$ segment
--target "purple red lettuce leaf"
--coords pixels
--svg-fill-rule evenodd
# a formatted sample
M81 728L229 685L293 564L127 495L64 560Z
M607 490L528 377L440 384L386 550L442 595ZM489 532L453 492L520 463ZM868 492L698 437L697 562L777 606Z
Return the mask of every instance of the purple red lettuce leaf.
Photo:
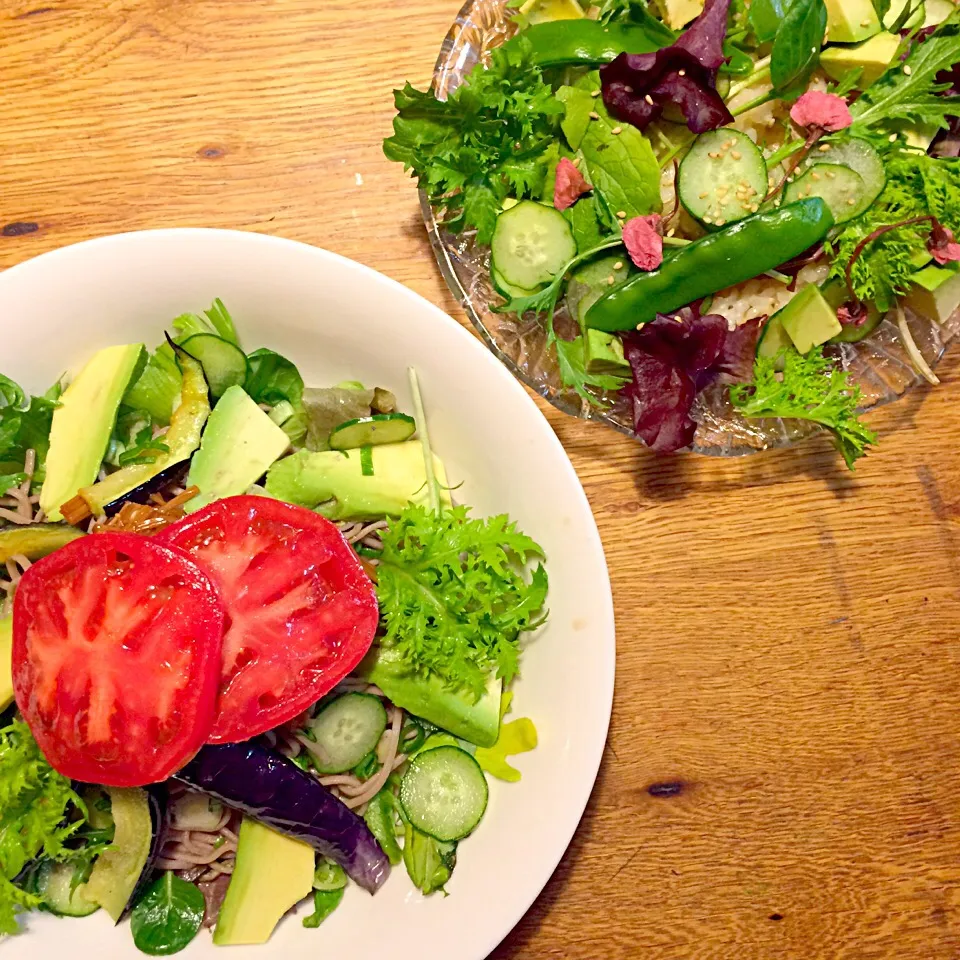
M725 61L722 46L725 38L730 0L707 0L703 12L674 44L649 54L622 54L600 69L603 100L610 113L642 130L661 115L665 106L671 102L680 109L691 131L700 133L732 123L733 118L716 89L717 70Z

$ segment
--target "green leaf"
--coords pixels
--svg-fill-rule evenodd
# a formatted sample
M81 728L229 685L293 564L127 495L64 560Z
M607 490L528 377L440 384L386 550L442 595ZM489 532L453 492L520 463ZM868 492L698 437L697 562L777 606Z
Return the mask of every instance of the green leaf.
M789 0L753 0L749 9L749 21L758 41L764 43L773 40L790 4Z
M603 390L620 390L625 384L627 379L609 375L591 374L585 369L585 360L584 341L581 335L571 341L567 341L554 337L550 338L555 342L561 374L564 384L572 387L585 399L594 404L598 401L587 389L588 385Z
M304 918L302 922L304 927L312 929L318 928L334 911L342 901L345 887L333 890L314 890L314 914Z
M502 208L502 201L492 189L486 177L477 174L467 183L463 203L463 212L466 225L477 227L477 243L488 244L492 237L497 218ZM526 192L521 188L518 192L522 197Z
M167 872L154 882L134 908L131 917L131 929L135 945L141 952L154 956L165 956L177 953L190 944L201 928L205 910L204 896L196 886L178 877L172 872Z
M784 91L804 81L817 64L827 25L827 13L824 0L794 0L779 25L771 54L771 79L775 91Z
M905 62L898 60L849 108L855 122L846 132L854 136L860 136L879 126L886 129L890 121L906 121L913 124L929 124L939 129L948 127L947 117L960 114L960 96L941 96L951 83L936 83L937 74L960 61L960 12L955 12L929 37L921 43L915 42Z
M584 136L590 123L590 113L594 111L594 101L598 98L591 97L591 92L578 87L568 86L561 86L556 93L557 99L564 104L565 113L564 118L561 122L561 128L570 148L575 151L579 149Z
M494 672L508 683L515 674L521 635L543 623L548 576L540 565L529 576L525 567L530 561L544 558L539 544L520 532L505 514L485 519L470 519L468 507L458 506L437 516L421 506L411 506L382 533L384 547L378 567L378 593L383 631L382 646L396 650L413 673L425 677L435 673L453 688L469 690L477 700L484 693L489 676Z
M12 883L30 862L40 856L53 860L70 859L70 853L66 845L85 824L85 807L68 780L52 769L45 759L26 725L21 721L16 721L0 731L0 934L13 934L18 931L17 912L39 907L40 900Z
M658 211L663 207L660 192L660 169L649 140L633 126L617 121L608 112L598 97L594 104L594 111L600 119L591 120L579 147L586 163L581 165L581 171L609 209L623 220ZM577 83L584 87L597 83L592 89L600 88L599 74L593 72Z
M601 222L596 197L592 195L584 195L572 206L563 211L564 216L570 224L577 247L578 253L587 251L596 247L604 242L605 232Z
M286 400L296 409L302 401L304 382L296 366L289 360L272 350L263 348L254 351L247 356L249 371L243 388L255 402L274 405Z
M819 424L833 434L835 442L849 469L853 470L855 461L866 454L868 446L877 442L876 434L858 419L857 412L861 397L859 388L851 382L847 373L824 356L822 346L803 355L794 350L781 352L777 357L756 357L753 383L730 386L731 402L747 418L775 418L808 420ZM782 375L776 369L782 360Z
M0 411L10 408L17 410L22 409L26 403L26 395L20 386L12 380L4 375L0 374Z
M408 873L415 886L427 895L439 890L445 893L444 886L449 880L456 865L456 843L442 843L419 831L410 824L406 824L403 858Z
M370 802L364 814L364 820L388 858L391 865L396 866L401 862L403 855L397 839L398 815L398 800L389 787L384 787Z

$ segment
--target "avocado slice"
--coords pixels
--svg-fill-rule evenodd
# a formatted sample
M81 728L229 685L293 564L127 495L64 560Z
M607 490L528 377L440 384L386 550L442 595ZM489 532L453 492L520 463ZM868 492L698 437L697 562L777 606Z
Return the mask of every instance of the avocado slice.
M217 499L244 493L265 474L267 470L289 447L289 438L241 387L234 385L226 390L210 415L203 433L199 449L193 458L187 482L188 486L196 485L201 493L185 505L185 513L194 512Z
M14 701L14 694L12 682L12 617L0 619L0 711L4 710Z
M499 733L502 681L494 676L490 677L486 691L479 701L473 702L469 695L449 687L438 677L432 674L427 678L413 673L397 654L388 648L375 646L360 665L359 672L382 690L396 705L465 740L479 746L490 747L496 743Z
M872 0L825 0L827 11L827 37L829 43L857 43L867 39L881 31L882 25L873 4Z
M833 79L839 81L852 69L861 69L858 88L863 89L874 83L890 66L900 45L900 38L888 32L881 32L860 43L850 46L831 46L823 50L820 57L820 63L825 73Z
M99 351L91 358L63 393L53 414L46 465L46 473L40 496L40 505L47 517L55 521L62 519L61 506L76 495L78 489L95 482L113 430L119 405L144 350L142 343L109 347Z
M777 313L772 320L778 319L785 331L792 341L799 353L807 354L813 347L823 344L841 332L842 328L835 311L826 300L817 286L812 284L804 288Z
M673 30L680 30L703 12L704 6L704 0L656 0L656 5L665 23Z
M952 264L944 266L930 265L912 276L913 284L905 299L905 304L917 314L931 318L942 324L947 321L960 306L960 264Z
M613 334L590 328L585 333L585 365L588 373L624 377L632 377L632 370L624 355L623 343L619 337Z
M315 867L315 854L313 848L303 842L281 834L254 820L244 817L240 828L235 867L213 936L215 945L250 945L266 943L283 916L294 906L309 895L312 889Z
M330 520L355 519L378 519L384 516L398 516L409 503L428 503L426 472L422 445L418 439L404 442L343 451L313 452L302 450L273 464L267 473L266 490L272 497L315 509ZM442 502L451 505L444 465L435 455L434 468Z
M83 531L65 524L52 524L40 523L7 528L0 531L0 564L18 555L26 556L28 560L35 561L54 552L73 540L85 535Z

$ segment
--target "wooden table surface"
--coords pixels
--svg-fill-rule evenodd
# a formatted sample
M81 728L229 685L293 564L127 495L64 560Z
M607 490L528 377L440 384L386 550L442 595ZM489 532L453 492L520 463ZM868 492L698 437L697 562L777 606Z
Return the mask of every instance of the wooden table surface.
M493 955L497 960L652 958L797 958L960 958L960 860L958 628L960 624L960 419L956 356L944 361L942 388L922 391L872 417L882 445L850 476L825 439L739 461L651 457L639 444L542 407L582 478L603 536L613 583L618 625L618 681L610 740L593 799L567 856L533 909ZM383 271L463 320L435 265L420 218L414 186L379 150L392 116L391 90L407 79L425 86L458 0L411 0L390 5L358 0L5 0L0 11L0 268L83 238L156 226L210 226L262 231L326 247Z

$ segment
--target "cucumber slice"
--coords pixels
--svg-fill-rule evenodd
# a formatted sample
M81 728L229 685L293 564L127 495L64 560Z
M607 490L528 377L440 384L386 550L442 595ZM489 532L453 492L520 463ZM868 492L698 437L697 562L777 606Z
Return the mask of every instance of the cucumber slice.
M324 707L308 725L310 732L316 741L310 747L316 769L323 774L341 773L351 770L376 748L386 728L387 718L385 709L379 697L361 693L350 693L339 697Z
M84 885L74 886L73 882L76 868L76 864L68 862L55 862L45 861L37 870L33 883L33 890L42 899L45 906L54 914L65 917L83 917L88 916L100 909L99 905L84 898L82 891Z
M757 357L775 358L783 351L796 351L792 341L784 328L780 317L776 313L764 324L757 344L756 353ZM782 369L782 361L777 364L777 369Z
M481 768L472 756L458 747L441 746L416 755L401 783L400 798L404 810L411 823L419 830L442 842L450 842L462 839L470 834L482 819L488 800L488 786Z
M329 448L336 450L344 450L367 446L407 441L416 431L416 423L412 417L401 413L389 413L354 419L345 422L332 430L329 437Z
M744 218L756 212L768 191L767 168L763 155L749 137L739 131L723 128L700 135L682 161L679 171L678 190L681 201L690 214L709 226L721 226Z
M867 142L858 138L851 138L839 142L823 144L824 149L815 150L816 163L826 163L846 166L859 175L864 183L861 203L856 207L853 216L859 216L876 200L886 185L886 176L883 162L876 150Z
M507 284L530 291L554 279L567 263L576 256L576 244L568 222L558 210L533 201L522 201L515 206L501 213L497 219L491 243L492 267Z
M248 375L248 365L246 357L237 346L213 334L195 334L182 342L180 346L201 364L212 396L216 399L223 395L230 386L243 385Z
M863 201L865 186L863 178L849 167L833 163L817 163L812 166L801 176L787 186L784 195L784 203L790 203L810 197L821 197L830 209L836 223L841 224L857 216L860 211L864 210Z
M530 296L538 292L542 289L542 285L532 290L509 284L495 268L491 268L491 279L496 290L502 295L510 299Z

